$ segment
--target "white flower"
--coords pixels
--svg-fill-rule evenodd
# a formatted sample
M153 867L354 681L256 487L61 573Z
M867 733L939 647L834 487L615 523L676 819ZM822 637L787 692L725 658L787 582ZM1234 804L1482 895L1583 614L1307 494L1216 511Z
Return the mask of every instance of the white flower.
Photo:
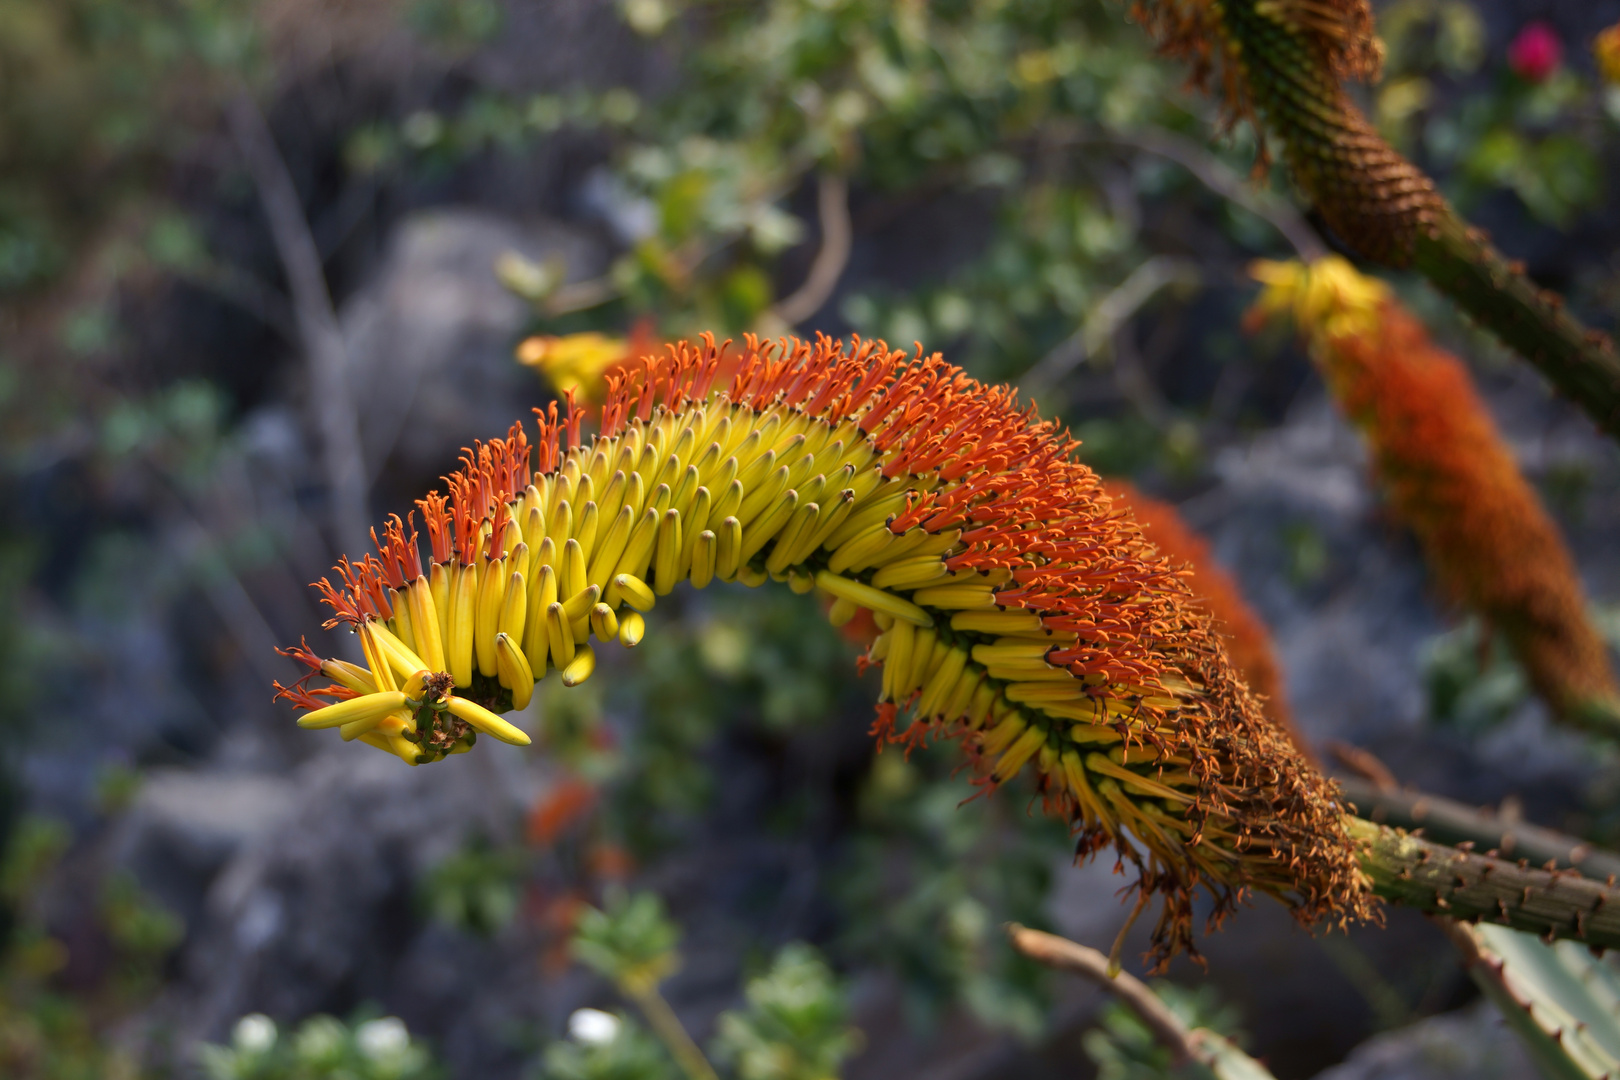
M403 1021L396 1017L385 1017L364 1023L357 1028L355 1034L356 1045L364 1056L374 1062L399 1056L409 1049L410 1037Z
M278 1033L276 1023L260 1012L241 1017L235 1026L233 1033L233 1043L238 1050L248 1053L259 1054L266 1052L276 1043Z
M571 1014L568 1023L569 1034L577 1042L588 1045L604 1045L612 1042L617 1037L620 1027L620 1020L612 1014L592 1008L582 1008Z

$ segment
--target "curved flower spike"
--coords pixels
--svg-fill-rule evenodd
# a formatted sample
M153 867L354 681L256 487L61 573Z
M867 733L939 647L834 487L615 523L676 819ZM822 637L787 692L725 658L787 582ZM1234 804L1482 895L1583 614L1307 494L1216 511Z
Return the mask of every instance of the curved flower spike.
M938 734L958 739L987 785L1001 784L1029 766L1047 810L1072 822L1082 856L1112 846L1143 894L1165 898L1154 941L1161 958L1191 944L1193 894L1207 889L1217 923L1252 889L1283 899L1304 923L1367 917L1371 902L1331 784L1319 777L1263 716L1179 573L1109 501L1066 433L1019 404L1011 388L983 386L935 355L908 357L876 341L748 342L740 356L706 339L609 375L599 435L583 441L577 415L542 414L533 447L521 429L468 451L444 498L419 502L434 549L425 573L405 580L419 558L410 521L387 532L379 560L345 566L344 587L320 584L340 623L361 630L375 694L399 688L408 704L387 716L399 731L359 737L418 764L467 748L484 712L503 713L528 694L512 680L560 671L567 686L589 678L596 660L590 637L635 645L644 629L640 614L681 581L780 581L871 610L881 631L863 662L884 672L875 735L909 745ZM347 701L362 681L329 689L283 691L302 707L341 697L344 717L372 713ZM428 641L438 632L446 669L414 673Z

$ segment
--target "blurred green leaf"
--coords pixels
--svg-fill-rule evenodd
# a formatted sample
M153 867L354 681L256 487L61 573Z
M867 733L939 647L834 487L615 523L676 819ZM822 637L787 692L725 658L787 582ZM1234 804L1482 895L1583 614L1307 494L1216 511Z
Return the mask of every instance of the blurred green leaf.
M1048 971L1012 950L997 927L1007 922L1040 923L1053 869L1068 855L1067 829L1042 815L1023 813L1023 796L1015 789L982 796L966 778L955 774L956 748L937 745L907 756L893 749L878 755L861 795L859 831L837 881L837 897L848 918L839 953L887 967L901 978L908 1018L926 1028L937 1022L951 1004L964 1003L982 1022L1032 1038L1045 1029ZM961 805L974 798L971 813Z
M1501 723L1530 698L1530 688L1527 679L1502 640L1486 631L1477 619L1469 618L1456 628L1432 639L1422 648L1421 661L1430 719L1470 732L1479 732Z
M0 901L13 906L18 904L31 894L66 851L71 841L71 832L61 821L43 817L28 817L21 820L6 839L4 861L0 863Z
M545 1051L542 1074L543 1080L679 1080L682 1076L660 1043L626 1015L617 1013L611 1034L596 1032L576 1032L573 1038L554 1043Z
M571 949L576 959L606 977L632 998L644 997L679 967L679 957L675 950L679 937L679 928L667 918L662 903L655 894L644 892L631 895L619 890L612 890L603 909L586 908L578 920Z
M205 1045L199 1048L198 1059L209 1080L435 1080L440 1074L426 1048L413 1041L404 1023L395 1017L364 1019L347 1024L329 1016L316 1016L304 1021L293 1033L284 1033L273 1020L261 1014L250 1014L236 1022L229 1045Z
M527 860L523 852L494 850L484 839L479 839L446 858L430 870L421 884L421 899L432 917L445 924L478 936L490 937L508 925L516 913L521 896L522 881L527 871Z
M848 1008L830 971L811 947L796 943L781 949L767 973L749 981L745 991L747 1009L720 1014L714 1050L717 1059L734 1066L737 1080L829 1080L840 1075L842 1062L859 1047L860 1033L848 1025Z
M203 265L208 258L206 242L194 223L182 214L170 212L161 215L149 227L145 243L146 252L155 264L163 268L181 271L193 271Z
M417 31L440 46L455 50L468 50L489 39L500 29L503 15L501 6L493 0L416 0L410 9L410 21Z

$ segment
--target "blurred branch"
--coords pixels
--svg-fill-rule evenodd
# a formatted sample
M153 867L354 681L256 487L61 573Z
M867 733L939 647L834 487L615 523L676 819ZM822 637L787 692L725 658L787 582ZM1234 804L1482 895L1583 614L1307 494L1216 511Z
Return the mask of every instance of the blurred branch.
M773 306L767 313L772 320L790 327L808 318L821 308L831 296L847 264L852 244L853 230L849 211L847 180L840 174L824 173L818 177L818 211L823 239L805 280L797 290ZM555 317L600 306L620 297L624 290L609 274L592 279L558 286L537 303L545 317ZM689 274L714 253L730 244L735 237L688 252L679 262L681 271Z
M1116 326L1111 337L1113 360L1112 368L1114 385L1120 396L1130 403L1149 424L1161 433L1167 432L1175 418L1174 410L1149 373L1145 359L1127 320Z
M232 101L227 113L232 134L253 178L292 296L294 319L309 368L313 405L321 435L326 477L332 502L332 521L338 548L356 553L367 544L367 487L357 412L350 392L346 349L317 248L291 175L256 102L244 89Z
M241 580L221 558L214 560L216 566L201 569L203 595L262 684L267 685L287 674L275 656L280 641ZM191 499L168 472L148 460L144 465L156 482L169 494L175 516L180 523L189 562L196 565L200 555L219 546L212 532L201 520Z
M1048 967L1080 975L1109 992L1147 1027L1155 1039L1172 1052L1177 1065L1193 1060L1217 1072L1217 1076L1269 1078L1270 1074L1217 1033L1202 1028L1190 1030L1147 985L1125 972L1109 975L1109 958L1100 952L1061 937L1014 924L1005 927L1012 945L1019 953Z
M1427 838L1439 843L1479 847L1508 860L1521 859L1549 869L1569 868L1592 880L1612 882L1620 878L1620 855L1598 849L1585 842L1562 833L1510 819L1438 796L1397 790L1383 790L1364 780L1343 778L1338 781L1347 799L1356 806L1358 815L1376 823L1412 830L1421 828Z
M1400 786L1394 775L1378 757L1369 751L1340 740L1329 740L1325 747L1334 759L1371 784L1374 789L1380 793L1398 791Z
M1154 296L1163 288L1176 283L1199 284L1203 279L1197 263L1184 257L1157 255L1145 260L1087 313L1079 329L1049 352L1019 379L1019 386L1028 396L1047 389L1059 382L1088 357L1092 356Z
M1197 1059L1191 1032L1145 984L1128 973L1108 975L1109 961L1105 954L1061 937L1012 923L1005 928L1015 951L1043 965L1082 976L1106 990L1138 1016L1159 1041L1175 1055L1178 1063Z
M599 306L617 298L621 294L621 290L608 275L584 281L562 285L544 299L541 305L543 313L550 318Z
M273 681L287 676L287 670L275 655L279 640L238 576L227 568L220 566L203 570L205 596L228 633L236 642L260 683L267 686ZM215 545L213 535L188 511L184 511L184 528L193 558Z
M1328 255L1328 248L1297 209L1242 176L1193 140L1160 130L1134 132L1102 131L1080 132L1071 139L1078 143L1107 143L1135 148L1179 164L1213 192L1271 224L1289 243L1301 259L1310 262Z
M818 211L821 233L821 244L804 281L799 288L774 306L772 314L791 327L813 316L830 298L847 264L852 244L852 230L848 200L848 186L846 178L840 174L823 172L818 178Z
M719 1080L712 1065L654 985L639 992L632 992L627 988L620 986L635 1002L657 1035L675 1059L689 1080Z

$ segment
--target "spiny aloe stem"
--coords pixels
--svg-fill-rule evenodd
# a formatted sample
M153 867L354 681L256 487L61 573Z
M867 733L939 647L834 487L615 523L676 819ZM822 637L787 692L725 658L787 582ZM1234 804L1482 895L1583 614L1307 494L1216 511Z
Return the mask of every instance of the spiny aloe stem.
M1428 176L1398 153L1371 125L1344 89L1343 76L1374 77L1381 51L1371 31L1371 14L1363 0L1328 0L1310 4L1281 0L1225 0L1191 4L1140 0L1133 11L1153 32L1164 53L1191 61L1196 79L1223 92L1233 116L1260 120L1280 140L1292 177L1338 239L1359 256L1391 268L1415 268L1458 306L1528 360L1608 433L1620 438L1620 359L1607 336L1584 326L1564 309L1561 299L1531 282L1521 265L1506 258L1451 208Z
M1374 892L1388 901L1466 922L1487 922L1539 935L1548 940L1571 939L1596 948L1620 947L1620 891L1610 882L1593 881L1574 871L1549 871L1432 843L1399 830L1354 817L1346 817L1347 830L1361 845L1361 868L1372 881Z
M1620 873L1620 855L1597 849L1582 840L1545 828L1484 812L1459 802L1426 793L1395 790L1383 791L1364 780L1339 778L1340 789L1359 814L1376 823L1404 829L1422 829L1427 838L1445 844L1466 843L1492 850L1509 859L1526 858L1538 866L1552 860L1557 868L1576 870L1586 877L1600 881Z
M1521 265L1510 261L1494 248L1480 231L1469 227L1445 205L1415 238L1411 265L1469 315L1538 368L1563 395L1580 405L1605 432L1620 438L1620 359L1607 335L1585 327L1568 312L1558 294L1538 288L1526 276Z

